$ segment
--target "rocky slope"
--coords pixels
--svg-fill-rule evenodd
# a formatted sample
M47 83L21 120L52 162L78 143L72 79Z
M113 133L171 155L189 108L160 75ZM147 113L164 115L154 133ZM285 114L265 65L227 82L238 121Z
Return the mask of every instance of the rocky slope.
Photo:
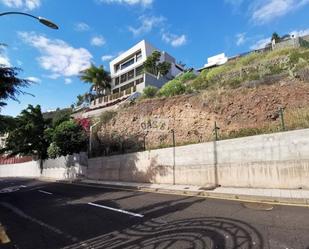
M135 143L138 143L137 147L142 147L145 141L147 148L162 147L167 146L172 144L172 135L171 131L174 130L177 144L182 144L202 142L211 140L213 137L213 130L215 120L220 128L219 135L226 134L237 131L244 128L258 128L271 126L280 127L278 109L282 106L287 114L299 110L309 110L309 82L285 79L275 84L267 86L260 86L256 88L242 88L226 90L207 91L197 94L179 96L168 98L159 98L140 101L125 108L120 109L114 117L99 128L97 136L103 147L105 141L117 140L124 144L131 144L132 149ZM130 145L126 145L127 149L130 150ZM309 120L309 113L307 117Z

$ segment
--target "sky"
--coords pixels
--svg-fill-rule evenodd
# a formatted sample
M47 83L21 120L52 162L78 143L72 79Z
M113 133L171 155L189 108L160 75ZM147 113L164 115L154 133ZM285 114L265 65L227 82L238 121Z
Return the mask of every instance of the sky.
M309 0L0 0L0 12L13 11L21 11L37 16L41 16L51 20L59 26L59 30L52 30L29 17L18 15L0 16L0 43L8 44L7 48L2 48L0 54L0 64L22 68L18 76L32 80L31 86L24 90L32 95L19 95L19 102L9 100L6 107L1 110L1 114L16 116L30 104L35 105L40 104L43 111L48 111L69 106L75 102L77 94L82 94L89 90L89 85L80 81L78 77L80 71L88 67L92 63L96 65L103 65L105 69L109 70L109 61L141 40L145 39L159 49L169 53L188 67L200 68L206 63L208 57L221 53L231 56L257 48L261 47L268 43L273 32L283 35L291 33L301 35L309 34Z

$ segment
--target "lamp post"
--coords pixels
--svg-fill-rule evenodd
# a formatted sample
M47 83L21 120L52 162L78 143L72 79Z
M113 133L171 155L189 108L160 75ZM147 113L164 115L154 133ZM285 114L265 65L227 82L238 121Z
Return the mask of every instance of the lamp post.
M50 28L55 29L59 29L59 28L56 24L51 21L47 19L42 17L38 17L27 13L19 12L2 12L4 13L0 13L0 16L15 14L19 15L23 15L28 16L37 20L41 23Z

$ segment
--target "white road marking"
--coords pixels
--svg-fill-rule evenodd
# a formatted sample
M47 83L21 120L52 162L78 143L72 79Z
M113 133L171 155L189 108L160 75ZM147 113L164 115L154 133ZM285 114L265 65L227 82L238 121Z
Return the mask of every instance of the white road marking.
M65 233L59 229L43 222L43 221L37 219L28 215L21 210L14 206L9 203L4 202L0 202L0 206L2 206L12 211L17 215L21 217L39 225L59 235L61 235L74 242L78 241L79 240L75 237Z
M98 207L106 209L113 211L114 211L130 215L137 217L143 218L144 216L144 215L131 212L124 210L114 208L106 206L93 203L89 202L88 204L92 206Z
M40 190L37 191L45 194L52 195L54 194L46 191Z

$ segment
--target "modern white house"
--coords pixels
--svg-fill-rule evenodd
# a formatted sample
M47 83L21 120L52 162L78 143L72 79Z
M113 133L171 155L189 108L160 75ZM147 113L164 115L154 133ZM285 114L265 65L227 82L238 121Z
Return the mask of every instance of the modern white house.
M111 87L111 95L100 97L91 102L90 109L94 109L114 104L119 102L136 92L142 93L143 89L150 84L159 88L168 81L172 79L179 74L184 71L183 67L177 64L175 58L167 53L156 48L144 40L143 40L132 47L110 62L110 71L112 80ZM146 60L154 51L161 51L161 57L160 62L167 62L171 63L171 68L167 75L159 77L143 71L143 64Z
M207 63L201 68L196 71L198 71L200 72L205 69L214 67L222 65L226 63L229 59L230 58L226 57L225 53L221 53L221 54L216 55L208 58L207 61Z

